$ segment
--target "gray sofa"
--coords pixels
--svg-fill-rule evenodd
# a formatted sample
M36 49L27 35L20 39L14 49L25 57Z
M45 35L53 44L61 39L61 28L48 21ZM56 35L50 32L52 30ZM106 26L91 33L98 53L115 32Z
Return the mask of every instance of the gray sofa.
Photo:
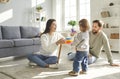
M31 27L19 26L0 26L0 58L4 57L13 56L24 56L31 53L35 52L39 52L40 50L40 40L39 35L40 33L39 28L35 27Z

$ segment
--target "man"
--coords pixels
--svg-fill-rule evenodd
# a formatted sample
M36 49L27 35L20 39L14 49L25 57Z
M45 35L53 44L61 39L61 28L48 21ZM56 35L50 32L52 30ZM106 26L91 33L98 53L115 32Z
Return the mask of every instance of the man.
M93 22L92 31L91 30L89 34L90 38L89 43L90 43L90 47L89 52L90 50L89 54L90 53L88 57L88 64L92 64L93 63L98 59L102 49L104 47L105 52L107 56L108 62L109 62L111 66L120 66L118 64L114 64L113 62L112 55L110 48L109 42L107 37L105 33L102 31L102 27L103 25L102 21L98 20L94 20ZM69 53L68 56L69 59L73 59L74 58L73 55L74 57L73 53Z

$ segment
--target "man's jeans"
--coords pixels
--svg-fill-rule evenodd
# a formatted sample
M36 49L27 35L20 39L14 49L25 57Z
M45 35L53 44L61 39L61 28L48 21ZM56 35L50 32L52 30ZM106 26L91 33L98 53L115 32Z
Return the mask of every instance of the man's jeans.
M59 59L55 56L47 56L35 54L30 54L27 56L28 60L31 60L29 61L33 62L42 67L44 67L49 64L56 64L58 60Z
M88 64L92 64L96 62L95 61L98 59L94 56L90 56L92 57L88 57ZM68 52L68 59L70 60L74 60L75 56L76 53L74 53L70 52L69 54Z
M87 71L88 65L88 55L87 57L88 52L86 51L77 51L74 59L73 66L73 71L78 72L79 72L80 68L80 65L81 63L82 71Z

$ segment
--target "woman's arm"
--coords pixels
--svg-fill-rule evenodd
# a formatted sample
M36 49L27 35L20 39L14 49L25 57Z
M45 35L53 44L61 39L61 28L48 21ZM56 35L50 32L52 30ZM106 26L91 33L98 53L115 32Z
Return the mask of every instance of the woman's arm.
M61 36L57 35L53 37L51 38L53 39L48 38L50 37L45 34L41 36L41 45L43 49L47 52L52 52L58 48L56 47L60 44L63 44L64 43L64 39L62 38L60 39L56 37L60 37Z

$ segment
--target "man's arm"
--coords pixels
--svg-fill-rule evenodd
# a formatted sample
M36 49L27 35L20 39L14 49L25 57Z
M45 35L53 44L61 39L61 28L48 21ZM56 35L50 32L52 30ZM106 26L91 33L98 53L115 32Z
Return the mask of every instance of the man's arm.
M108 62L109 62L111 66L120 66L117 64L113 63L113 60L111 51L108 39L106 36L103 38L103 43L105 51L107 56Z

